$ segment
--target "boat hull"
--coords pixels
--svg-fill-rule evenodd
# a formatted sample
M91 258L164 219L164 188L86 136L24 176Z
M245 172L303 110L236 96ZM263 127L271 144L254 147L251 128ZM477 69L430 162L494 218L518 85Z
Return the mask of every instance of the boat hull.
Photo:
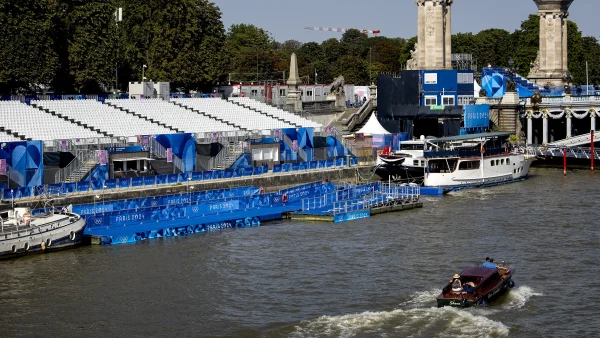
M66 225L46 231L37 231L31 228L27 229L23 229L23 236L16 238L0 241L0 260L13 258L33 254L51 252L69 249L81 245L84 237L83 234L86 222L82 217L75 221Z
M475 297L468 297L464 298L459 295L455 298L451 298L437 297L437 306L440 307L449 306L453 307L466 308L474 306L484 306L491 302L495 300L502 295L510 290L514 285L511 276L501 282L495 287L486 293Z

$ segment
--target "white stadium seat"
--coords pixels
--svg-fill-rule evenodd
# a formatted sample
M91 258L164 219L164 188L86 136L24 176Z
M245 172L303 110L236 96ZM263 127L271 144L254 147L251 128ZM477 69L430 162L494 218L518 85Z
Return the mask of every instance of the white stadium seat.
M51 140L79 138L94 138L103 137L105 136L97 132L48 113L36 108L17 101L0 101L0 114L1 126L27 138L46 141Z
M242 128L248 130L268 130L286 128L296 128L292 124L265 115L255 111L218 98L178 98L171 101L181 104L186 107L205 113L213 117L222 119Z
M145 99L141 100L129 99L117 99L115 100L107 100L106 103L116 106L152 119L160 122L184 132L199 133L204 133L218 131L234 131L239 129L210 117L199 114L191 110L160 99Z
M171 129L141 118L95 100L54 100L32 101L32 103L73 119L94 128L99 129L111 135L129 137L139 135L168 134L177 133Z
M275 117L302 127L322 128L324 126L322 124L312 121L294 114L258 101L250 98L244 97L232 97L227 100L232 102L236 102L248 107L256 109L262 112Z

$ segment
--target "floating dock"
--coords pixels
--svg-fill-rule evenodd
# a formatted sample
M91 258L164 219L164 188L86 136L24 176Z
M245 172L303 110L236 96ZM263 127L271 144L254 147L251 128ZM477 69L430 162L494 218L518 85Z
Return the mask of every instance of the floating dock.
M293 220L331 222L337 223L366 218L370 218L373 215L419 208L424 205L420 200L420 187L411 185L401 185L384 183L382 184L377 183L358 187L350 187L346 189L338 190L318 197L306 199L302 201L302 211L292 213L289 217Z

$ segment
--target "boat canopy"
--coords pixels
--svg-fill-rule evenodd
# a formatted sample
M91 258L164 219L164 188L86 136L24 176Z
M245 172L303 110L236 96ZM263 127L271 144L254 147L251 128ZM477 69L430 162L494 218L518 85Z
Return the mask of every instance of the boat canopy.
M483 279L487 279L488 278L496 272L496 270L495 269L479 267L472 267L465 269L460 273L461 277L479 277Z
M507 137L512 134L505 132L486 132L488 133L483 133L463 135L439 138L428 140L428 142L435 143L442 143L453 142L473 140L482 139L487 139L501 137Z

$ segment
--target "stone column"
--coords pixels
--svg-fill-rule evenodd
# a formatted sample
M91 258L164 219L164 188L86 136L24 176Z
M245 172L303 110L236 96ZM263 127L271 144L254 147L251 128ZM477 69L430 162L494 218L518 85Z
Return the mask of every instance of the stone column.
M540 17L539 58L539 64L532 68L530 72L529 78L542 86L548 84L555 86L563 86L563 78L568 70L568 50L567 25L568 9L574 0L533 0L536 4L538 8L538 16Z
M542 113L543 123L543 136L542 143L543 145L547 145L548 141L548 113L545 109Z
M526 114L527 122L527 145L529 145L533 143L533 125L532 118L533 113L532 111L528 111Z
M418 7L418 38L417 63L420 69L436 70L439 69L451 69L451 6L455 0L414 0Z
M566 134L566 138L571 138L572 134L572 115L570 111L567 111L566 114L566 129L567 127Z

